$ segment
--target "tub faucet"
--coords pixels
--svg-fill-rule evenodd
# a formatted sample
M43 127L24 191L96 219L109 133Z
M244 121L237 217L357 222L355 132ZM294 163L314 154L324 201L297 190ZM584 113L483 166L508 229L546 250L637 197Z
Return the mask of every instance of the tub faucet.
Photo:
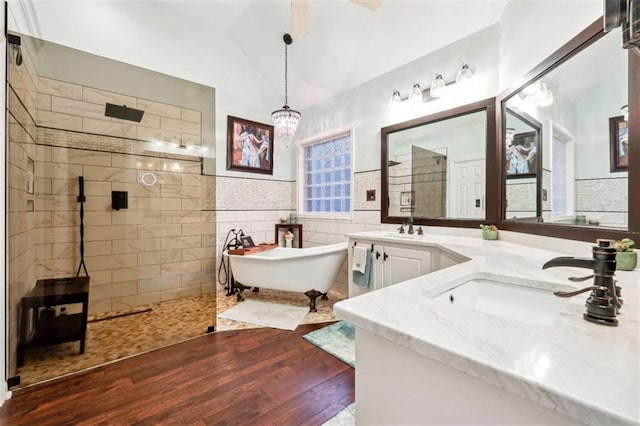
M543 265L542 269L561 266L586 268L592 270L594 274L584 277L572 277L568 279L575 282L594 278L594 285L572 292L553 292L557 297L571 297L588 291L592 291L586 302L586 312L583 316L585 320L604 325L615 326L619 323L616 317L623 302L620 296L620 289L616 284L614 277L616 266L616 249L610 246L611 240L597 240L598 245L592 247L592 258L558 257L550 260Z

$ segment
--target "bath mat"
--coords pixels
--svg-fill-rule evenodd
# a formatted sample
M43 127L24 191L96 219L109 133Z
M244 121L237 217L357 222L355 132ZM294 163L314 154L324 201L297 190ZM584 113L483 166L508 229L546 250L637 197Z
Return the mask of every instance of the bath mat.
M355 412L355 403L352 403L334 416L321 425L324 426L352 426L356 425Z
M275 328L294 331L301 322L309 311L308 305L303 307L262 302L249 300L245 300L227 311L218 314L218 317L253 324L260 325L266 327Z
M352 367L355 367L355 330L353 325L345 321L341 321L318 330L309 333L303 336L303 338L323 350L334 356Z

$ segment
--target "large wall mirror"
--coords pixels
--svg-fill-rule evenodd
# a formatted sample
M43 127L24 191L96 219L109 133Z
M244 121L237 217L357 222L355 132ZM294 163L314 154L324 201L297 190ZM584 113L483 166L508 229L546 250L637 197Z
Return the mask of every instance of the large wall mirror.
M468 220L481 221L485 219L486 196L486 159L487 141L493 138L488 133L493 131L495 116L494 99L485 101L388 127L382 128L382 222L399 223L411 218L418 223L425 223L429 220L447 221L454 220Z
M630 92L637 91L637 85L629 84L629 57L638 53L622 49L620 45L621 35L619 29L603 34L600 22L596 22L572 42L577 47L562 56L559 51L546 62L551 64L544 69L537 68L532 74L537 76L501 99L503 168L503 217L506 222L524 222L534 220L541 227L551 225L572 227L575 235L588 229L617 232L638 231L630 227L629 168L639 166L630 162L629 104Z

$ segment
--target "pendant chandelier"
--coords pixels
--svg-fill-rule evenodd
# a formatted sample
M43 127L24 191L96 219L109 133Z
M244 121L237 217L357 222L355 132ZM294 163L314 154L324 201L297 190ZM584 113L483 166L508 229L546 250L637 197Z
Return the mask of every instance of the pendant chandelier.
M275 137L287 147L292 142L298 127L302 113L291 109L288 105L288 66L287 48L292 42L292 37L289 33L283 35L285 46L285 104L281 109L277 110L272 113L272 118L274 126Z

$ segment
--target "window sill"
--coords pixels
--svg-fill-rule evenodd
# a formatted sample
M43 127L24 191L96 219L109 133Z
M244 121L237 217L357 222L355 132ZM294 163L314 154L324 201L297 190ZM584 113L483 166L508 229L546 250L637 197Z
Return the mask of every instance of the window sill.
M352 213L351 212L347 213L298 213L298 219L321 220L325 220L348 221L352 220Z

